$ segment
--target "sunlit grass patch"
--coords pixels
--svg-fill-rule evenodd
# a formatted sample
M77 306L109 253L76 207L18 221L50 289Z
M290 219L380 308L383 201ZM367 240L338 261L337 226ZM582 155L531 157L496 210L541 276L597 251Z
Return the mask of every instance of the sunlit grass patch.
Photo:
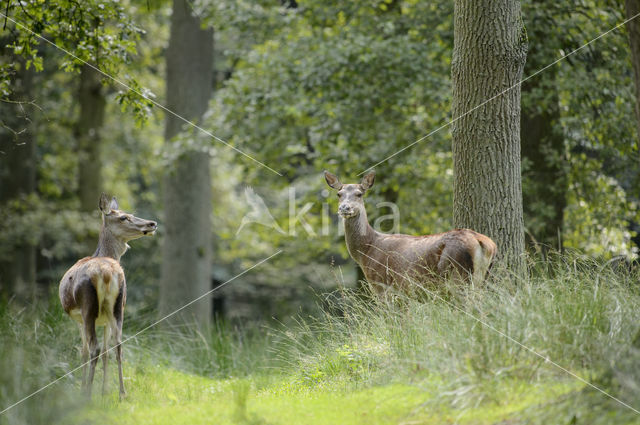
M179 423L202 424L327 424L448 423L493 423L501 419L533 417L549 403L573 391L579 391L582 386L579 382L563 379L550 383L528 383L517 380L506 382L499 388L492 388L492 397L478 401L472 406L458 406L456 402L442 403L442 399L455 400L456 394L440 394L441 379L413 384L394 384L357 389L331 389L324 385L314 386L294 382L284 383L285 377L271 386L259 389L248 379L209 379L161 367L137 370L132 380L136 389L123 403L117 403L115 398L96 400L82 415L64 419L61 423L79 423L166 424Z

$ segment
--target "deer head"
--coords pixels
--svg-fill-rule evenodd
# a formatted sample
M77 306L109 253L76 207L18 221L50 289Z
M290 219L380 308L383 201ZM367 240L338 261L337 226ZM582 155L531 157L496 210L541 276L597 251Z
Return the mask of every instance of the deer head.
M120 241L125 242L148 235L153 235L158 227L156 222L139 218L133 215L120 210L115 196L110 201L107 195L103 193L100 198L99 207L102 213L103 227L103 231L109 231L114 238Z
M363 196L367 190L373 186L375 178L375 172L371 171L364 176L359 184L343 184L339 181L338 177L324 170L325 180L329 186L337 191L339 201L338 214L345 219L355 217L365 213L365 208L363 200Z

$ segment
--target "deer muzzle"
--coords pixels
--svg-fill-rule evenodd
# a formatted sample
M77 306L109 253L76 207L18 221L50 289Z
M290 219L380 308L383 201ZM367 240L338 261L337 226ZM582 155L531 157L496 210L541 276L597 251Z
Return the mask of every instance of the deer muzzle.
M341 205L340 205L338 209L338 213L341 217L345 218L349 218L353 217L357 214L357 210L349 205L343 204Z
M144 235L153 235L157 229L157 223L153 221L148 221L150 222L147 222L145 227L143 231L142 231Z

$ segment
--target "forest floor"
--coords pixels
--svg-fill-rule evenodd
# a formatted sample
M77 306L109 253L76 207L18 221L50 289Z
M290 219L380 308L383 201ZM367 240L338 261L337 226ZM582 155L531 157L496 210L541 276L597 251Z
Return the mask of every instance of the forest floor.
M0 414L0 424L310 424L640 424L640 351L638 339L640 318L640 281L635 272L588 260L564 259L550 264L533 264L530 278L501 277L482 288L449 292L443 299L426 291L420 301L400 295L389 301L375 301L347 291L338 291L321 300L326 312L318 317L297 317L286 323L241 327L219 324L205 331L183 326L159 326L125 343L125 384L129 394L120 402L114 356L110 355L109 389L101 396L102 372L99 361L92 402L87 402L80 389L81 370L69 375ZM53 301L50 309L18 308L12 303L0 304L0 410L7 408L80 364L78 330ZM133 310L124 334L132 335L153 319Z

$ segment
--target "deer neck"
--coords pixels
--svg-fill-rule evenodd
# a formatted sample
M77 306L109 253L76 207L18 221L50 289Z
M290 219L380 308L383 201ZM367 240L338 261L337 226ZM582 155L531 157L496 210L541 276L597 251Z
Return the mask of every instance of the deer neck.
M103 227L100 234L97 248L92 257L109 257L114 259L119 262L121 257L129 247L126 242L115 237L111 231L104 227Z
M364 210L355 217L348 218L344 218L345 239L349 253L356 262L360 263L374 243L378 235L378 234L369 224L365 211Z

